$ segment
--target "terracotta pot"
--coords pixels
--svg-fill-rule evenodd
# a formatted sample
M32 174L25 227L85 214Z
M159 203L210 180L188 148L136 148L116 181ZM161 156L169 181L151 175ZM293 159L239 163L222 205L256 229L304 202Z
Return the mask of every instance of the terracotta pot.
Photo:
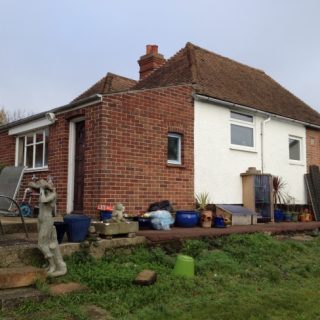
M306 215L305 214L301 214L299 217L299 220L302 222L306 222Z
M212 224L212 211L206 210L201 212L201 226L204 228L211 228Z
M306 222L310 222L311 220L311 214L310 213L306 213L305 216L305 220Z

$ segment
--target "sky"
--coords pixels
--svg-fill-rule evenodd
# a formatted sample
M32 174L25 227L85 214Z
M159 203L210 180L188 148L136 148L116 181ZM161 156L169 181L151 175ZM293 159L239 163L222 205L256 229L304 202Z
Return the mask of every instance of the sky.
M302 100L320 112L320 0L163 0L159 1L137 0L0 0L0 106L12 111L23 110L29 113L36 113L65 105L109 72L135 79L139 78L138 58L145 54L145 45L150 44L157 44L160 52L167 58L171 57L189 41L197 45L219 54L256 68L261 69Z

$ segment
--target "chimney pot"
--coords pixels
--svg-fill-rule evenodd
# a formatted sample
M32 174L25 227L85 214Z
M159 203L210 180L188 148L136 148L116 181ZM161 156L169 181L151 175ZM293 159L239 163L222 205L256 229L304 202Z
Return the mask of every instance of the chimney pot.
M140 68L140 79L142 79L146 77L155 70L162 66L166 61L166 60L162 55L158 53L158 45L146 45L146 53L144 56L140 57L140 60L138 61Z

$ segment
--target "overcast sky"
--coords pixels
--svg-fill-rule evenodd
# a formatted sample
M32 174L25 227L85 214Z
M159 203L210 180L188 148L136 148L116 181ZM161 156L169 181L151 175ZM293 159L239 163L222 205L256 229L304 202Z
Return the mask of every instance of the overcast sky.
M185 45L188 41L222 55L263 70L281 84L312 107L320 111L320 0L163 0L157 1L139 0L0 0L0 105L10 110L24 109L36 113L66 104L110 71L134 79L138 79L138 66L137 61L145 52L145 44L158 44L160 53L169 58Z

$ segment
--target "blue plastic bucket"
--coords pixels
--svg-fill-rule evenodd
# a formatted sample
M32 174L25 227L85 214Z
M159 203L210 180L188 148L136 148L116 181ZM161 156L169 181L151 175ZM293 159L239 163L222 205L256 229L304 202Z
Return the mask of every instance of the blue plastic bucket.
M68 241L71 242L79 242L84 241L87 235L89 227L90 227L91 219L90 217L84 215L80 215L72 214L64 217L64 222L66 223L67 227L67 233Z
M105 210L107 211L100 211L100 221L105 221L103 220L111 219L112 215L112 211Z

